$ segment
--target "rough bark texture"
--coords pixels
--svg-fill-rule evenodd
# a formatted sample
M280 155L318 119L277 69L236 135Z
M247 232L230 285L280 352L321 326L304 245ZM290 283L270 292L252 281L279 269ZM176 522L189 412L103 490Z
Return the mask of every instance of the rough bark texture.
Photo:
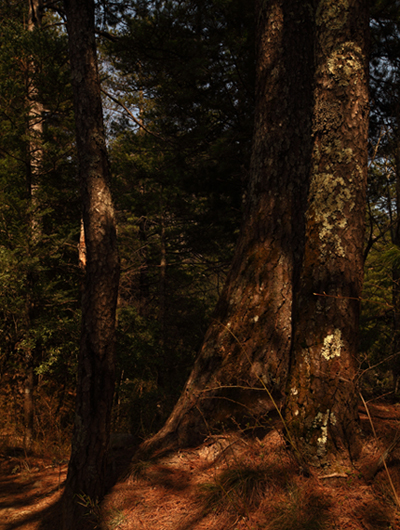
M297 307L290 383L286 418L303 451L316 463L320 463L336 447L347 447L354 456L359 448L357 441L357 395L355 386L358 322L363 274L362 247L363 243L367 165L368 101L367 55L368 13L366 0L320 0L315 2L316 7L315 88L315 107L313 125L313 161L306 219L306 242Z
M311 7L307 1L287 0L273 0L268 2L259 1L257 7L257 78L255 128L250 179L243 228L238 242L232 267L198 358L181 397L164 428L141 448L148 452L162 446L182 446L196 443L209 433L210 427L231 417L240 421L241 417L266 412L271 405L265 385L276 395L287 381L291 341L293 286L297 280L298 265L301 261L304 238L303 228L312 148L311 135L313 65L313 24Z
M76 414L71 456L63 501L64 507L63 525L66 530L83 528L85 507L80 505L101 499L105 491L105 474L114 384L114 343L115 319L119 274L119 260L117 251L114 212L109 187L109 167L105 142L94 30L94 0L65 0L74 101L79 169L81 183L86 250L86 273L82 304L82 331L79 361ZM78 495L83 495L79 501Z

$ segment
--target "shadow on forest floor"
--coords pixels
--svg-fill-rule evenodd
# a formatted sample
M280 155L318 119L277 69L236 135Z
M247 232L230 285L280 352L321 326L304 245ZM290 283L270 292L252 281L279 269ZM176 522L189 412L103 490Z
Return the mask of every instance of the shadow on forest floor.
M355 466L345 458L337 458L329 468L314 470L311 477L303 477L278 430L268 432L264 437L244 437L237 433L215 436L198 448L172 453L154 460L140 462L129 478L120 479L110 489L105 499L95 510L97 528L108 530L227 530L233 528L240 530L340 530L400 530L400 519L388 478L384 470L379 470L372 478L369 473L384 450L391 445L398 432L400 424L400 406L382 403L370 406L377 436L375 440L365 410L360 409L360 418L363 431L364 453ZM66 464L54 465L46 460L4 452L0 452L0 530L52 530L60 528L60 500L67 469ZM400 495L400 443L392 452L388 461L389 470L394 486ZM132 451L114 453L114 473L122 475L129 467Z
M0 454L0 530L22 529L27 530L39 528L41 521L53 511L55 505L61 496L67 468L66 464L54 464L49 460L32 456L27 456L23 453L19 454L16 450L11 451L3 450ZM51 528L57 528L57 524Z

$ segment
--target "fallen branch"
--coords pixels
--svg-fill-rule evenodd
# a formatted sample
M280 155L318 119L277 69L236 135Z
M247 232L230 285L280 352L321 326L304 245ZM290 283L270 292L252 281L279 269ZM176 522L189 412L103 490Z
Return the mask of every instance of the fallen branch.
M348 478L348 475L345 473L333 473L331 474L318 477L321 479L340 478Z

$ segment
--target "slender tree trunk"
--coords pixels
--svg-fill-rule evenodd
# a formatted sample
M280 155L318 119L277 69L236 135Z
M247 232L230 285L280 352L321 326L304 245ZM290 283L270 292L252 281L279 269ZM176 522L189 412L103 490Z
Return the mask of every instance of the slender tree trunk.
M313 64L313 20L309 2L293 0L273 0L257 2L257 79L255 125L250 178L245 216L232 267L206 336L199 356L180 399L163 429L142 447L142 451L151 451L160 446L193 444L201 440L215 423L234 417L235 421L252 414L264 413L270 404L267 393L263 389L264 384L277 396L285 386L288 374L292 327L293 287L296 283L304 245L304 220L312 147L311 132Z
M23 443L25 451L31 451L34 434L34 397L35 377L32 356L30 351L25 354L25 366L24 393L24 438Z
M27 103L29 107L27 122L28 148L28 159L26 175L26 182L29 205L29 228L28 251L32 258L35 246L39 241L41 233L40 221L38 217L38 201L39 179L43 155L42 139L43 127L43 106L38 99L38 93L34 78L34 64L31 60L28 65L27 89ZM24 409L24 447L27 452L31 449L34 433L34 399L35 377L34 371L36 354L35 346L31 346L25 353ZM35 281L35 272L30 272L26 277L28 293L26 304L26 332L29 334L36 312L35 303L32 297L32 293ZM41 28L42 18L42 0L29 0L28 19L27 27L29 32Z
M140 264L139 285L139 314L142 316L147 316L150 293L150 289L148 269L148 222L147 218L144 214L139 221L139 236L140 250L139 254L141 258Z
M288 402L286 417L291 431L302 449L312 462L318 464L336 448L347 447L354 457L358 451L358 397L355 382L357 375L358 324L363 273L363 245L367 164L368 105L368 55L367 51L368 13L367 0L320 0L316 2L315 105L313 131L314 145L310 187L306 220L306 245L295 317L295 332Z
M85 231L83 218L81 218L80 225L80 231L78 247L78 260L79 266L84 272L86 269L86 260L87 262L86 253Z
M400 351L400 267L395 263L392 268L392 280L393 324L393 336L392 353L396 355L391 363L393 379L393 389L396 395L399 389L400 365L400 356L398 355ZM397 126L395 134L395 163L396 185L396 210L394 219L390 218L392 227L391 234L391 240L394 245L400 248L400 112L398 107L396 116Z
M163 189L161 189L160 210L160 255L161 253L159 268L159 290L158 288L159 301L158 318L160 329L159 343L160 349L160 355L162 362L163 370L164 371L158 374L158 384L165 389L170 381L172 374L173 357L166 352L167 336L166 313L166 292L167 270L167 257L166 240L165 217L163 198Z
M139 314L142 316L148 316L148 310L150 295L149 268L148 235L149 224L145 208L139 220L139 234L140 250L139 254L141 258L139 282ZM138 109L138 116L139 128L137 134L141 137L144 133L143 129L144 121L144 103L143 90L139 90ZM140 186L140 193L142 196L142 200L144 204L145 191L146 191L144 182L142 182Z
M115 358L114 346L115 320L119 274L119 261L117 249L114 211L109 188L109 167L105 142L99 79L97 65L94 25L94 0L65 0L73 88L79 170L81 184L86 248L86 273L82 303L82 330L78 371L76 416L71 456L63 501L64 505L63 526L67 530L84 528L85 507L78 502L88 505L101 499L105 492L105 478L114 386Z

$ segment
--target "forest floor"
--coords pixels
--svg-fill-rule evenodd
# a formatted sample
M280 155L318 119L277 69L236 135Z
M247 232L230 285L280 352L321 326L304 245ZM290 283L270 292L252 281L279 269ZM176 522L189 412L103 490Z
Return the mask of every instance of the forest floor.
M80 499L87 507L92 527L107 530L318 530L326 529L357 530L400 529L400 510L396 503L396 495L400 495L400 404L381 403L369 404L376 437L365 409L360 409L364 448L360 460L355 464L338 457L330 467L313 470L310 476L306 477L288 450L276 424L269 427L261 437L235 433L210 437L201 447L177 452L129 467L132 450L114 451L114 469L131 472L113 485L100 506ZM68 465L65 461L56 462L44 457L27 456L3 443L0 447L0 530L53 530L61 527L58 502L61 495ZM388 448L387 469L376 467L380 456Z

